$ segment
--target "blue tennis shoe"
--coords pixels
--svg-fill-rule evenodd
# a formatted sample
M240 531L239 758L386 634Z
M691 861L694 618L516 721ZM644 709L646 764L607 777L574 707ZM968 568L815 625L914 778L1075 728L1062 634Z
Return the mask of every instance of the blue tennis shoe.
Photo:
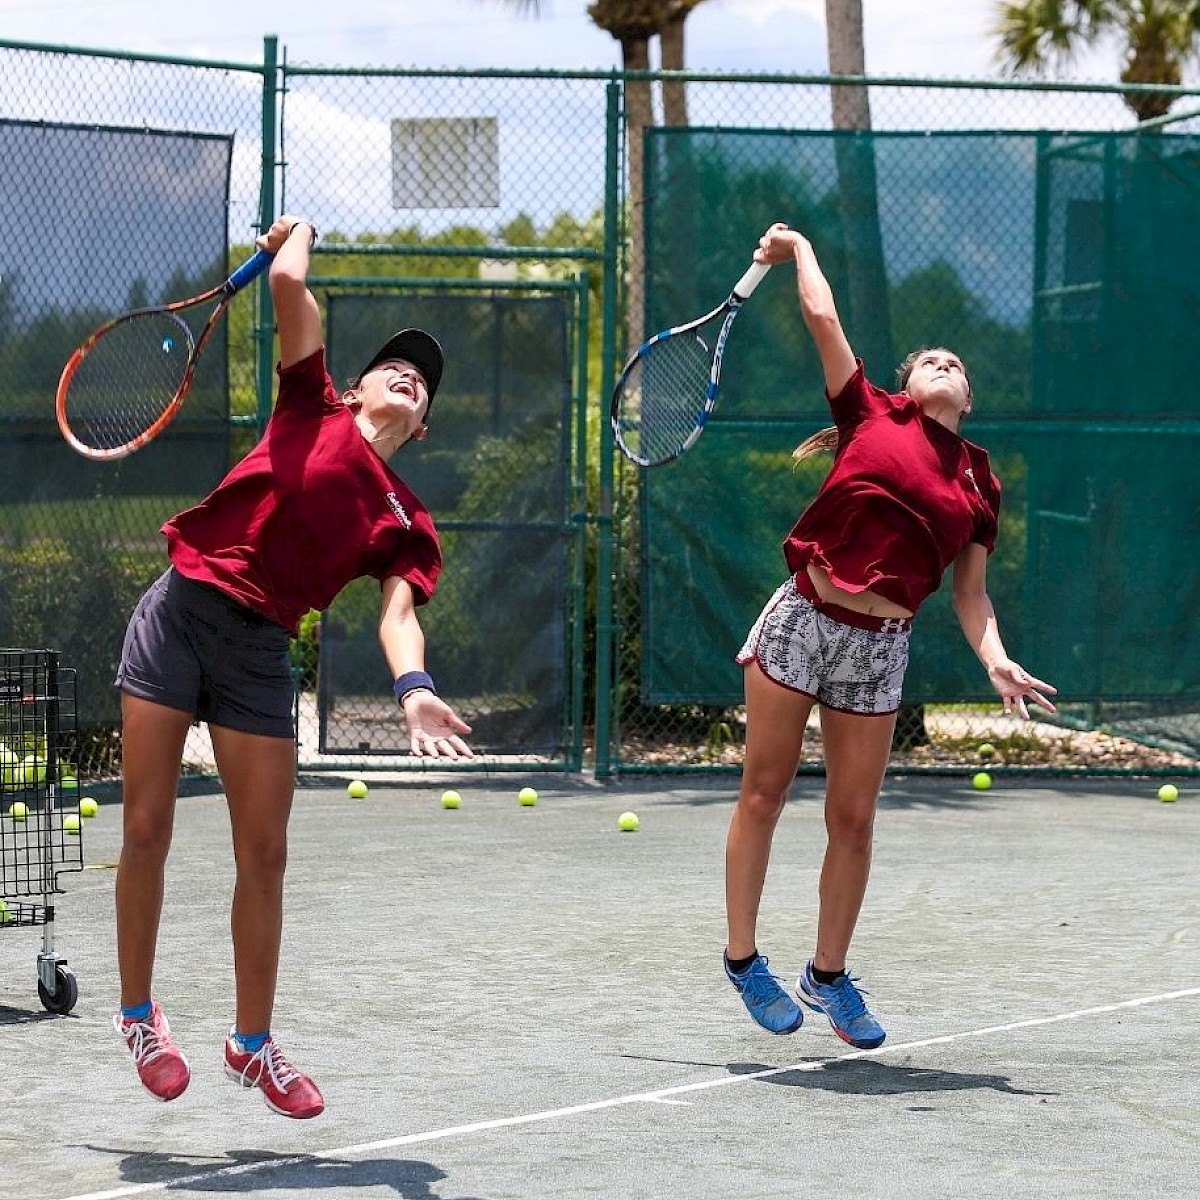
M812 973L813 964L810 960L797 982L797 991L802 1001L810 1008L827 1016L833 1030L842 1040L859 1049L872 1049L882 1044L886 1036L885 1030L863 1001L864 991L856 987L857 979L843 972L830 985L817 982Z
M727 954L724 961L727 977L739 993L749 1013L756 1023L773 1034L791 1034L803 1024L804 1013L768 968L768 958L757 954L745 970L735 973L730 969Z

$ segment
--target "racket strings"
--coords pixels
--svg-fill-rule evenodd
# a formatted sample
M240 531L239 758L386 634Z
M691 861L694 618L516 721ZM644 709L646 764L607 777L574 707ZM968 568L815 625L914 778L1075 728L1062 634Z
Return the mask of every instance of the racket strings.
M712 368L712 349L695 331L669 336L648 346L632 364L622 384L617 409L618 435L634 457L647 463L665 461L681 451L699 424L705 408Z
M184 383L194 342L187 324L171 313L153 312L135 315L109 329L93 343L78 364L67 391L66 412L73 433L82 442L98 450L114 449L126 445L150 429L168 409Z

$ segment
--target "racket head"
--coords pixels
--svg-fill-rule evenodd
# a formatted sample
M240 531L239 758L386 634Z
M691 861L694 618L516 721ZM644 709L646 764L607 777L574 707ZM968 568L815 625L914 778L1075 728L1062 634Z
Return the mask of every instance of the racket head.
M615 439L622 452L634 463L646 467L660 465L684 453L699 435L715 401L714 347L695 327L664 333L647 342L624 368L614 390L610 414Z
M165 309L143 309L128 314L98 329L74 352L64 368L56 393L56 415L63 438L81 455L97 461L115 460L135 451L160 433L177 414L193 373L197 345L189 327L178 315Z

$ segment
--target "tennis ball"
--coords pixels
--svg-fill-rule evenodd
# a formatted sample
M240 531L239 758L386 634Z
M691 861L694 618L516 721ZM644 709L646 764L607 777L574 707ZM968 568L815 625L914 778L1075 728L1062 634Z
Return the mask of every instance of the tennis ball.
M355 799L362 799L366 797L368 793L368 787L366 783L358 778L350 782L347 787L347 793L350 798Z
M85 818L93 818L98 814L99 806L96 800L91 797L82 797L79 802L79 807L80 815Z
M442 793L441 802L444 809L458 809L461 804L461 796L456 790L447 790Z
M43 782L46 776L46 764L44 759L34 754L30 754L23 759L21 765L24 775L24 779L27 784L31 784Z
M63 817L63 830L70 834L79 835L81 828L81 821L79 816L74 814L69 814Z
M1170 783L1165 783L1158 790L1158 798L1165 803L1173 803L1177 801L1179 796L1179 792L1177 786Z
M8 814L13 821L23 822L27 819L28 813L27 807L22 801L15 801L10 808Z
M12 919L11 912L8 904L4 899L0 898L0 925L8 924Z
M996 748L991 742L983 742L978 748L978 753L981 758L990 758L996 754Z
M638 830L640 823L639 819L636 813L628 811L621 814L618 819L618 827L621 832L633 832Z
M987 790L991 788L992 784L992 777L986 772L981 771L975 774L972 781L974 788L978 790Z
M19 786L16 779L16 775L21 761L19 756L6 744L0 743L0 787L9 788Z
M523 806L535 806L538 800L538 793L533 787L525 787L519 790L518 797L519 803Z

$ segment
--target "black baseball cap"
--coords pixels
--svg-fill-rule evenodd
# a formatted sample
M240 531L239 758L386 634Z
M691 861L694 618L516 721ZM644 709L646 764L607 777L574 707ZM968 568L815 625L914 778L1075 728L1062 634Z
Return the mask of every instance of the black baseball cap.
M413 364L424 378L431 404L440 383L444 367L444 358L441 346L433 336L424 330L411 328L398 331L383 344L361 371L360 378L383 362L394 360L404 360Z

